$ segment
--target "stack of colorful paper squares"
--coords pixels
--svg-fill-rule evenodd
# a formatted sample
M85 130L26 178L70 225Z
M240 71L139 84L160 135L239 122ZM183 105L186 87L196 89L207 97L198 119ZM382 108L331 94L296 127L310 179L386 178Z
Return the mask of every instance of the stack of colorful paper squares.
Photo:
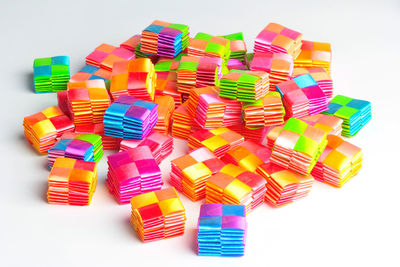
M191 89L198 87L213 86L217 86L222 75L222 59L213 57L209 57L187 56L182 56L177 71L177 83L179 92L189 94Z
M331 47L330 43L317 42L302 40L301 52L297 58L296 58L294 63L296 67L321 67L325 69L330 74L331 54Z
M116 101L109 106L104 115L104 131L106 135L131 140L141 140L147 136L157 123L157 104L152 102L144 101L128 95L124 95L119 97Z
M197 226L197 235L198 255L207 256L237 257L245 255L244 254L246 239L247 223L244 205L203 204L200 208L200 213Z
M172 136L179 138L186 139L187 139L190 133L191 129L191 122L192 120L190 114L189 116L188 107L188 102L185 102L177 108L175 110L172 115L173 119L172 130Z
M93 134L100 135L102 140L103 150L119 150L121 139L116 137L108 136L105 135L104 130L104 124L102 123L96 123L98 124L78 125L75 128L75 133L78 134Z
M156 20L144 30L143 30L142 34L141 43L141 52L170 58L174 58L180 53L188 47L189 29L188 25L179 24L175 24Z
M341 135L342 130L342 126L343 120L337 117L330 115L320 114L316 114L314 115L305 117L301 119L303 121L310 125L323 130L328 134L339 135Z
M266 183L265 179L257 174L248 171L238 166L231 164L227 164L217 173L211 176L206 183L206 203L216 203L229 204L244 205L246 209L246 214L247 214L264 202L264 195L266 191Z
M300 118L311 115L317 114L324 111L328 109L327 97L314 79L310 75L306 74L297 77L292 80L287 81L276 85L276 90L281 94L286 111L286 115L288 118L292 117L296 118Z
M32 115L25 117L23 122L24 132L25 136L28 141L38 152L43 154L47 153L48 149L52 147L55 143L57 138L67 132L72 132L74 129L74 125L70 119L56 106L51 107L47 108L42 111Z
M291 55L295 60L301 52L301 46L302 34L290 29L276 23L269 23L257 36L255 42L254 49L254 53L263 52L281 53L285 53Z
M327 144L327 140L326 138L327 134L325 131L310 125L298 119L290 118L286 123L276 139L273 148L270 161L287 169L293 170L301 174L306 175L310 174L310 173Z
M197 201L205 198L205 188L207 179L213 174L217 173L225 164L210 151L206 147L202 147L188 153L188 154L175 159L171 161L171 171L170 182L178 191L182 192L193 201Z
M221 36L222 37L229 40L230 42L230 49L231 51L229 59L238 59L242 61L243 61L247 52L246 44L243 37L243 33L241 32L237 32L239 33L235 33L227 35Z
M55 92L65 90L67 87L67 83L70 77L70 61L68 56L55 56L57 57L39 58L35 59L33 64L34 74L34 87L36 93L40 93Z
M270 91L275 91L275 85L288 80L292 78L294 65L292 56L284 53L276 53L268 52L266 53L255 53L252 60L250 64L250 70L255 71L264 71L269 73L270 85Z
M80 206L89 205L90 203L97 184L97 163L67 158L57 158L48 178L48 185L47 198L49 204L53 204L76 205Z
M48 168L51 169L54 163L57 158L70 158L87 161L94 162L98 162L101 158L103 154L103 148L102 143L101 136L96 134L85 134L65 133L48 151Z
M130 220L132 225L136 230L139 237L143 242L148 242L183 235L185 230L185 223L186 219L185 214L185 210L181 202L177 193L174 188L169 188L161 190L142 194L136 196L131 199L131 203L132 211Z
M230 41L226 38L214 36L204 33L200 33L195 34L197 35L193 38L189 38L189 44L187 52L189 56L208 57L216 57L220 58L226 63L230 57L231 50L230 49Z
M333 84L332 79L329 73L323 68L317 67L307 68L295 67L293 71L293 77L296 77L301 75L308 74L316 81L328 99L331 99L333 95Z
M246 142L226 152L224 156L221 158L226 164L231 163L235 165L239 166L246 170L251 172L255 172L255 171L259 165L263 164L264 162L260 157L256 155L254 149L253 151L246 147L246 144L244 144L248 142L247 140Z
M116 62L113 69L112 74L110 88L110 93L115 101L119 96L124 95L130 95L143 100L150 101L154 100L156 81L156 75L155 71L154 66L150 59L145 58L132 59L134 60Z
M120 144L120 151L125 151L134 148L142 146L148 146L150 149L154 158L155 158L157 163L160 164L162 160L172 153L173 149L173 138L167 135L164 135L158 132L154 131L148 135L144 140L122 140Z
M105 82L107 87L109 87L109 85L111 77L111 71L103 69L100 68L92 65L85 65L80 71L76 73L70 78L69 82L84 82L82 81L101 79Z
M195 148L205 147L209 149L215 156L220 157L224 155L227 151L239 145L244 142L244 137L238 133L227 128L223 127L224 128L217 128L209 130L204 129L202 130L196 131L191 134L188 139L188 144L191 149L197 149Z
M104 80L99 79L95 80L90 80L79 82L69 82L68 87L67 96L72 119L75 125L84 125L102 123L104 117L104 113L111 103L110 97L109 97Z
M162 183L161 171L149 147L147 146L142 146L133 148L113 154L108 157L108 172L106 182L106 184L111 194L113 194L119 204L124 204L128 203L132 197L140 194L161 189L163 182Z
M220 91L219 95L226 98L235 99L242 101L253 102L263 97L268 93L269 89L269 77L268 73L260 71L248 71L232 70L223 76L220 81Z
M342 135L347 137L351 137L358 133L364 125L370 121L372 117L371 112L371 103L368 101L355 99L341 95L336 95L330 102L328 108L329 108L324 114L332 115L339 118L343 120L342 129Z
M110 45L104 43L99 46L91 53L86 57L86 64L93 65L109 71L113 71L113 63L121 61L127 61L135 58L135 54L133 52L123 48Z
M357 174L361 168L362 164L362 158L363 154L360 148L342 139L341 137L333 135L328 135L328 144L327 146L319 158L317 163L311 173L316 180L329 184L336 187L341 187Z
M134 52L135 56L135 58L150 58L152 61L153 62L157 61L158 57L159 56L148 54L149 53L144 53L140 51L141 49L141 35L138 34L131 37L127 40L119 45L121 46L120 47L128 50Z
M267 189L265 196L266 201L273 206L279 207L291 203L300 198L307 196L312 187L314 180L311 175L302 175L294 171L286 169L282 167L272 163L266 163L258 167L257 173L266 179L266 183Z
M158 96L157 98L156 96L154 102L158 104L157 109L158 118L157 123L154 128L154 130L164 134L166 135L169 133L171 121L172 119L172 115L175 109L175 103L173 97L169 96Z

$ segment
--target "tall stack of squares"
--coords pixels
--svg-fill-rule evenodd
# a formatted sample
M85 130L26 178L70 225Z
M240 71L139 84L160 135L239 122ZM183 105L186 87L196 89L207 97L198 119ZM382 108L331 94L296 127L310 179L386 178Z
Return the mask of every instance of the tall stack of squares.
M302 175L291 170L289 170L272 163L266 163L258 167L257 173L266 179L266 183L267 189L265 196L265 200L270 204L274 206L279 207L291 203L296 200L303 197L307 196L312 187L314 180L311 175Z
M358 147L342 139L341 137L333 135L328 135L328 144L327 146L319 158L317 163L311 173L316 180L329 184L336 187L341 187L357 174L361 168L362 164L362 158L363 154L361 148Z
M104 130L106 135L131 140L141 140L147 136L157 123L157 104L150 102L137 99L131 96L124 95L119 97L116 101L109 106L104 115Z
M310 125L323 130L328 134L339 135L341 135L342 130L342 126L343 120L337 117L329 115L321 114L316 114L314 115L305 117L301 119L303 121Z
M226 152L224 156L221 158L226 164L231 163L235 165L239 166L246 170L251 172L255 172L255 171L259 165L263 164L264 162L261 158L254 153L248 148L242 144Z
M108 157L108 172L106 182L106 184L111 194L113 194L119 204L127 204L133 196L161 189L163 182L162 183L161 171L149 147L147 146L141 146L139 147L133 148L113 154Z
M91 53L86 57L86 64L93 65L109 71L113 71L113 63L120 61L125 61L130 60L135 58L135 54L133 52L123 48L110 45L104 43L99 46Z
M197 149L190 152L186 155L182 156L171 161L171 171L170 182L178 191L182 192L193 201L197 201L205 198L205 188L207 179L213 174L217 173L225 164L206 148L202 146L202 148Z
M177 108L175 110L172 115L173 119L172 130L172 136L179 138L186 139L187 139L190 133L191 129L191 122L192 120L189 114L188 109L188 102L185 102Z
M235 204L240 205L244 205L246 208L246 215L263 202L266 189L266 180L257 174L248 171L238 166L231 164L226 164L220 171L209 178L206 183L206 202L209 203Z
M90 80L79 82L69 82L67 94L69 107L71 114L72 119L75 125L84 125L102 123L104 117L104 113L111 103L110 97L109 97L104 80L98 79L96 80Z
M111 71L107 70L91 65L85 65L80 71L76 73L70 78L69 82L81 82L89 80L94 80L101 79L105 82L107 87L109 87L109 85L111 77Z
M316 81L328 99L331 99L333 95L333 84L332 79L329 73L323 68L319 67L303 68L299 67L295 67L293 71L293 77L296 77L301 75L308 74Z
M173 138L154 131L148 135L144 140L122 140L120 146L120 151L125 151L134 148L142 146L147 146L151 149L152 154L156 160L157 164L160 164L163 159L172 153L173 147Z
M268 93L269 89L269 77L268 73L260 71L248 71L232 70L223 76L220 81L220 96L225 98L236 99L242 101L253 102L263 97Z
M97 184L97 163L67 158L57 158L48 178L48 185L47 198L49 204L53 204L76 205L80 206L89 205L90 203Z
M158 104L157 109L158 118L157 123L154 128L154 130L164 134L166 135L169 133L171 121L172 119L172 115L175 109L175 103L173 97L169 96L156 96L154 102Z
M294 65L292 56L284 53L276 53L268 52L266 53L255 53L252 60L250 64L250 70L255 71L264 71L269 73L270 85L269 91L275 91L275 85L288 80L292 78Z
M228 150L237 146L244 142L244 137L236 132L224 127L222 128L218 128L207 130L205 129L193 132L188 139L188 144L191 149L197 149L195 148L205 147L209 149L215 156L220 157L224 155Z
M177 193L174 188L169 188L135 196L131 200L132 211L130 220L132 225L136 230L139 237L143 242L148 242L183 235L185 230L185 223L186 219L185 214L185 210L181 202Z
M210 57L216 57L220 58L226 63L230 57L231 50L230 49L230 41L226 38L214 36L204 33L200 33L195 34L197 35L193 38L189 38L189 44L187 52L189 56Z
M370 121L372 117L371 112L371 103L368 101L355 99L341 95L336 95L330 102L328 108L329 108L324 114L332 115L339 118L343 120L342 129L342 135L347 137L351 137L358 133L364 125Z
M49 148L51 148L55 143L57 138L58 138L63 134L67 132L72 132L74 129L74 125L70 119L56 106L52 106L32 115L25 117L23 122L24 132L25 136L28 141L39 153L46 154Z
M197 235L198 255L207 256L221 256L225 257L244 256L247 226L245 210L243 205L204 204L203 204L200 208L200 213L197 226Z
M263 52L281 53L285 53L291 55L295 60L301 52L301 46L302 34L290 29L276 23L269 23L257 36L255 42L254 49L254 53Z
M191 89L198 87L211 86L218 85L219 80L222 76L222 59L213 57L209 57L187 56L182 56L178 67L176 72L177 74L177 84L179 92L189 94Z
M230 49L231 51L229 59L237 59L242 61L246 58L245 57L247 51L246 44L243 37L243 33L241 32L237 32L239 33L235 33L227 35L221 36L222 37L229 40L230 42Z
M96 134L85 134L65 133L55 144L55 145L48 150L48 167L50 170L54 163L57 158L70 158L87 161L94 162L98 162L101 158L103 154L103 150L102 141L100 136Z
M270 161L285 168L293 170L301 174L306 175L310 174L319 157L327 145L326 132L318 128L311 126L304 122L298 119L290 118L286 123L276 139L272 152Z
M67 87L67 83L70 77L70 61L68 56L55 56L57 57L39 58L35 59L33 64L34 74L34 87L36 93L40 93L55 92L65 90Z
M299 118L320 113L328 109L327 97L314 79L310 75L306 74L297 77L292 80L287 81L276 85L276 89L282 96L284 105L286 109L286 116L289 117Z
M330 43L317 42L302 40L301 52L297 58L296 58L294 63L296 67L321 67L325 69L330 74L331 54L331 47Z
M150 101L154 100L156 81L156 75L153 63L151 61L149 58L140 58L132 60L116 62L113 69L112 74L110 88L110 93L115 101L119 96L124 95L130 95L143 100Z
M189 26L181 24L175 24L156 20L144 30L143 30L142 34L141 43L141 52L170 58L174 58L180 53L187 48L188 44Z
M88 134L92 133L93 134L100 135L102 140L103 150L119 150L121 139L116 137L108 136L105 135L104 130L104 124L102 123L96 123L98 124L81 125L77 125L75 128L75 133L78 134Z

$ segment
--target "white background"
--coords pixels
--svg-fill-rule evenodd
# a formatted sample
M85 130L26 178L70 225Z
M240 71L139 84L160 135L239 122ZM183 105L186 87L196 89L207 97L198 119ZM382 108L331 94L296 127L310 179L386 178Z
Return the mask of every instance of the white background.
M398 1L294 1L290 4L279 1L104 1L0 1L0 35L1 126L0 139L1 144L0 213L0 261L2 266L141 266L223 266L350 266L399 266L399 179L399 91L400 5ZM188 217L186 234L181 237L145 244L140 242L129 223L130 205L117 205L103 184L106 174L106 159L101 159L98 188L89 207L47 205L45 198L47 183L46 157L37 155L23 138L22 118L56 103L56 94L33 94L32 67L34 58L61 55L71 56L71 72L75 73L83 66L85 57L102 42L117 45L143 29L155 19L188 24L192 35L200 31L218 35L242 31L251 51L257 34L268 22L277 22L303 33L304 39L331 42L333 51L332 73L334 79L335 93L372 101L373 119L351 142L363 148L365 156L361 172L340 190L317 182L308 197L286 207L275 209L265 204L248 216L248 235L245 257L238 258L198 257L194 250L195 235L194 229L198 216L200 203L194 203L181 196ZM183 140L176 140L174 154L162 163L163 179L168 180L170 167L169 160L186 153L187 146Z

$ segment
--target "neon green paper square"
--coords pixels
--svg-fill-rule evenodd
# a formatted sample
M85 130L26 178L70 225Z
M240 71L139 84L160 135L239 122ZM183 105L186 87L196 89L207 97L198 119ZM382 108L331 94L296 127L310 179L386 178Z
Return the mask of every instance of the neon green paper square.
M301 135L297 141L295 146L293 150L304 153L308 155L312 158L318 153L318 143L311 139L302 135Z
M308 124L298 119L294 118L290 118L285 124L283 129L300 134L301 135L303 134L308 126Z
M348 97L341 95L336 95L331 101L331 103L337 103L335 104L345 105L349 103L349 102L353 100L353 98Z
M340 118L349 119L355 114L360 111L357 109L346 106L343 106L335 112L334 115L340 117Z
M51 65L51 57L47 58L39 58L34 60L34 67L43 66Z

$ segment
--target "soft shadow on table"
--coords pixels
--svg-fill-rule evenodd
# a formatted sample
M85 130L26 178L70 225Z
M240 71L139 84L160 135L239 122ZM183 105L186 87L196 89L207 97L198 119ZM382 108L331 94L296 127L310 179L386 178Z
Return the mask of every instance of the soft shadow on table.
M38 190L39 192L35 195L41 196L41 199L45 202L47 203L48 202L47 197L48 183L47 181L43 181L43 183L42 181L39 187L38 185Z
M24 75L25 83L24 81L25 85L25 88L30 92L35 92L34 87L34 77L33 72L29 72Z

